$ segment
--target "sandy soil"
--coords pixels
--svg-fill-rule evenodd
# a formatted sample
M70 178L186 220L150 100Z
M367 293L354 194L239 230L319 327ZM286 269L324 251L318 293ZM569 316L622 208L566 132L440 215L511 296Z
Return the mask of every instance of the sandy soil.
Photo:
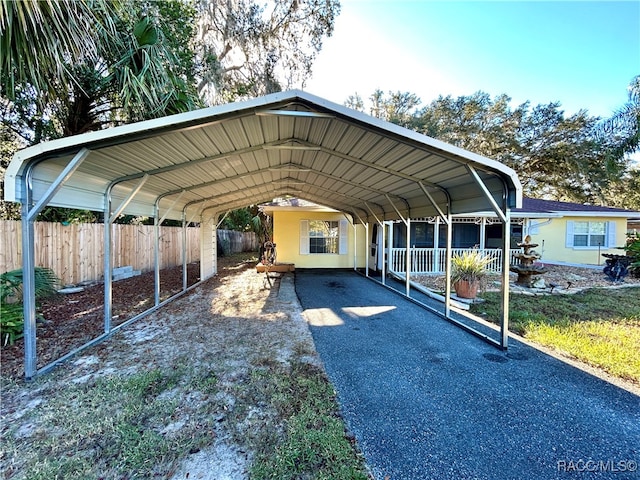
M247 478L247 469L253 454L240 439L251 436L257 424L264 425L274 413L257 405L231 413L243 400L238 397L238 388L253 370L268 362L287 362L293 359L316 365L320 363L294 291L292 277L281 279L287 288L280 294L280 279L272 280L272 286L265 281L265 274L256 274L254 262L234 263L221 260L218 275L157 311L120 330L106 341L79 354L35 382L27 383L21 380L21 365L20 346L15 346L13 356L3 355L3 389L2 408L3 430L15 428L29 432L33 427L21 425L30 416L28 412L47 400L46 396L72 382L91 382L103 375L136 373L142 369L165 368L188 362L191 367L215 370L220 392L215 398L184 398L172 424L176 428L192 423L197 415L199 402L215 402L220 411L214 439L210 447L188 456L167 479L176 480L189 479L238 480ZM52 324L63 322L61 311L72 316L76 303L70 303L64 308L58 304L47 305L43 310L52 322L44 332L50 343L62 337L47 335ZM145 282L142 277L129 280L130 291L122 294L122 298L130 298L133 306L139 305L134 300ZM93 310L88 291L81 297L85 310ZM0 471L8 469L0 454Z

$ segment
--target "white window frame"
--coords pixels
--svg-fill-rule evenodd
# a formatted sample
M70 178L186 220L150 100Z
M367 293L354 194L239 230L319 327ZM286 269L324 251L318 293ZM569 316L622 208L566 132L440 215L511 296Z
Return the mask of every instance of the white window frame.
M304 219L300 221L300 255L346 255L348 252L348 221L343 219L337 220ZM336 243L337 253L312 253L310 250L310 242L311 238L310 231L310 221L336 222L338 226L338 235L336 238Z
M567 221L566 224L567 228L566 233L566 247L576 250L595 250L599 248L605 249L614 248L616 247L616 223L612 221L596 220L579 220L577 221ZM588 245L582 246L575 246L575 231L576 223L587 223L587 241ZM604 244L600 245L591 245L591 237L601 234L592 233L591 225L597 223L605 223Z

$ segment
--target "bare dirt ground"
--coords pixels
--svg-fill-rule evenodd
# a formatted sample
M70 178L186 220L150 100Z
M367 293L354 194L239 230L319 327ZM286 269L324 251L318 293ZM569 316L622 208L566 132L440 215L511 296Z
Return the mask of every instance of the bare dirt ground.
M252 454L250 445L255 433L275 415L259 398L260 392L239 393L239 384L251 384L251 373L273 363L304 362L313 365L320 365L312 340L296 299L278 294L280 280L274 280L271 287L265 280L265 274L256 274L255 261L241 262L220 258L219 274L157 311L127 326L99 345L89 348L35 381L25 383L22 379L22 349L20 344L2 352L2 434L18 430L24 438L18 441L30 442L31 431L43 433L44 426L33 425L35 408L48 402L48 396L73 384L94 382L98 378L108 375L127 375L146 370L174 368L180 365L215 371L217 393L215 397L193 393L181 399L171 423L173 430L211 428L215 439L209 447L193 454L162 477L174 480L188 479L245 479ZM39 341L49 347L56 342L60 343L53 350L57 352L79 337L87 337L94 327L83 329L83 322L93 324L100 315L102 286L45 304L42 311L50 323L39 328ZM119 315L130 316L140 310L139 298L151 282L143 276L118 282ZM20 474L19 448L15 448L16 454L0 453L0 469L8 479ZM211 425L197 425L200 408L207 408L207 418L213 418ZM181 275L174 275L178 280L178 290L181 285ZM83 330L74 335L73 329ZM54 326L61 330L52 333ZM132 308L125 309L128 301Z

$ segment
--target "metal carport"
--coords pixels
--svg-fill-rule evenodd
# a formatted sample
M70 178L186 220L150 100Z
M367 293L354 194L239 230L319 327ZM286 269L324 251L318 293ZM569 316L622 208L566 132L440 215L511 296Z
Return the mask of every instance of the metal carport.
M401 219L408 226L412 217L440 216L445 224L451 225L451 215L491 210L508 226L511 208L521 208L521 186L514 171L502 164L295 89L243 102L213 107L42 143L17 152L5 174L5 200L22 203L25 328L25 375L28 379L50 367L36 368L36 314L35 310L33 221L46 205L104 211L105 271L105 330L94 342L111 335L111 223L121 213L154 217L157 227L165 219L201 222L201 282L216 273L216 218L225 211L289 194L348 213L362 225ZM499 346L507 348L509 255L503 255L503 316ZM156 260L156 302L151 311L159 307L159 268ZM450 284L448 280L444 316L449 317ZM451 231L448 227L447 265L450 259ZM503 253L509 251L509 234L504 235Z

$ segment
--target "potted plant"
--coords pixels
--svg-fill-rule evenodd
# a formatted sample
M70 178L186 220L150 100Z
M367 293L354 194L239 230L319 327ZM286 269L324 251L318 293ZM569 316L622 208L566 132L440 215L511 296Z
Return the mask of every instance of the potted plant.
M480 286L482 281L486 276L486 267L492 261L491 257L483 255L476 249L471 251L467 251L460 255L454 255L451 262L452 271L451 274L451 280L457 296L463 298L474 299Z

